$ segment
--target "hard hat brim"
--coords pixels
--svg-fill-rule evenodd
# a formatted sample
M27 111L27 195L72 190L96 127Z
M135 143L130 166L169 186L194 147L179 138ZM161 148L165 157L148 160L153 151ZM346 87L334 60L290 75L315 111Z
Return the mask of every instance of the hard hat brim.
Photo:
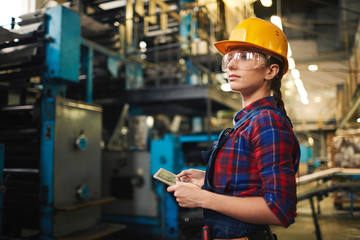
M266 54L267 52L270 56L271 55L283 62L283 74L285 74L287 72L288 68L288 61L281 56L274 52L270 51L267 49L257 45L250 43L242 41L237 41L225 40L223 41L215 42L214 45L220 52L224 55L229 52L232 48L237 47L242 47L246 48L257 49Z

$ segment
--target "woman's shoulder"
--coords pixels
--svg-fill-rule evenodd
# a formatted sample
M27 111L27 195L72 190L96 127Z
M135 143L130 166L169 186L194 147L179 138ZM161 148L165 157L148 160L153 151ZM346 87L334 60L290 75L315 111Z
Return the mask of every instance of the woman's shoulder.
M290 120L284 112L278 108L274 107L272 108L265 108L258 111L251 120L252 123L258 126L275 126L278 128L287 127L285 128L291 127L292 129L292 125L290 121Z

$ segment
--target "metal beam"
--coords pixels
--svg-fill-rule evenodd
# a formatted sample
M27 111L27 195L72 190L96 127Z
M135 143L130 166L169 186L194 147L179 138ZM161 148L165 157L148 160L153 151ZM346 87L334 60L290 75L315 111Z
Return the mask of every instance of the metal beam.
M179 22L181 22L181 18L178 13L171 11L171 10L168 4L165 3L161 0L151 0L154 2L160 7L162 11L167 12L169 12L170 15Z
M345 127L347 123L353 115L357 110L360 104L360 97L358 97L355 102L351 107L349 111L347 112L345 116L342 120L339 126L339 128L345 128Z

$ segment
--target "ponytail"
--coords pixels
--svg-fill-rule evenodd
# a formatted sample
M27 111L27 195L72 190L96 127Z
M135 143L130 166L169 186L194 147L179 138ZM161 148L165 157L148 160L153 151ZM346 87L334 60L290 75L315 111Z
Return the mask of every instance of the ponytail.
M267 65L276 64L279 66L279 71L277 75L272 79L271 84L271 88L272 92L277 104L277 107L281 109L286 115L286 112L283 99L282 100L281 86L281 82L283 74L283 64L277 59L273 57L271 57L268 61Z

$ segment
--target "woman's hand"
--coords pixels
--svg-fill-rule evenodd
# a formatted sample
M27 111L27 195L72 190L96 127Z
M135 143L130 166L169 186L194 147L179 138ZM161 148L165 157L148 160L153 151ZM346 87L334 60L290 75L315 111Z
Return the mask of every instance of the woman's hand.
M179 175L178 173L177 177L182 181L180 182L186 182L194 184L202 188L204 184L205 172L205 171L194 169L190 169L182 171Z
M191 183L181 182L177 181L177 185L169 186L167 189L168 192L174 192L174 196L179 205L180 206L189 208L202 207L202 200L204 195L206 191L201 189L200 187L196 185Z

